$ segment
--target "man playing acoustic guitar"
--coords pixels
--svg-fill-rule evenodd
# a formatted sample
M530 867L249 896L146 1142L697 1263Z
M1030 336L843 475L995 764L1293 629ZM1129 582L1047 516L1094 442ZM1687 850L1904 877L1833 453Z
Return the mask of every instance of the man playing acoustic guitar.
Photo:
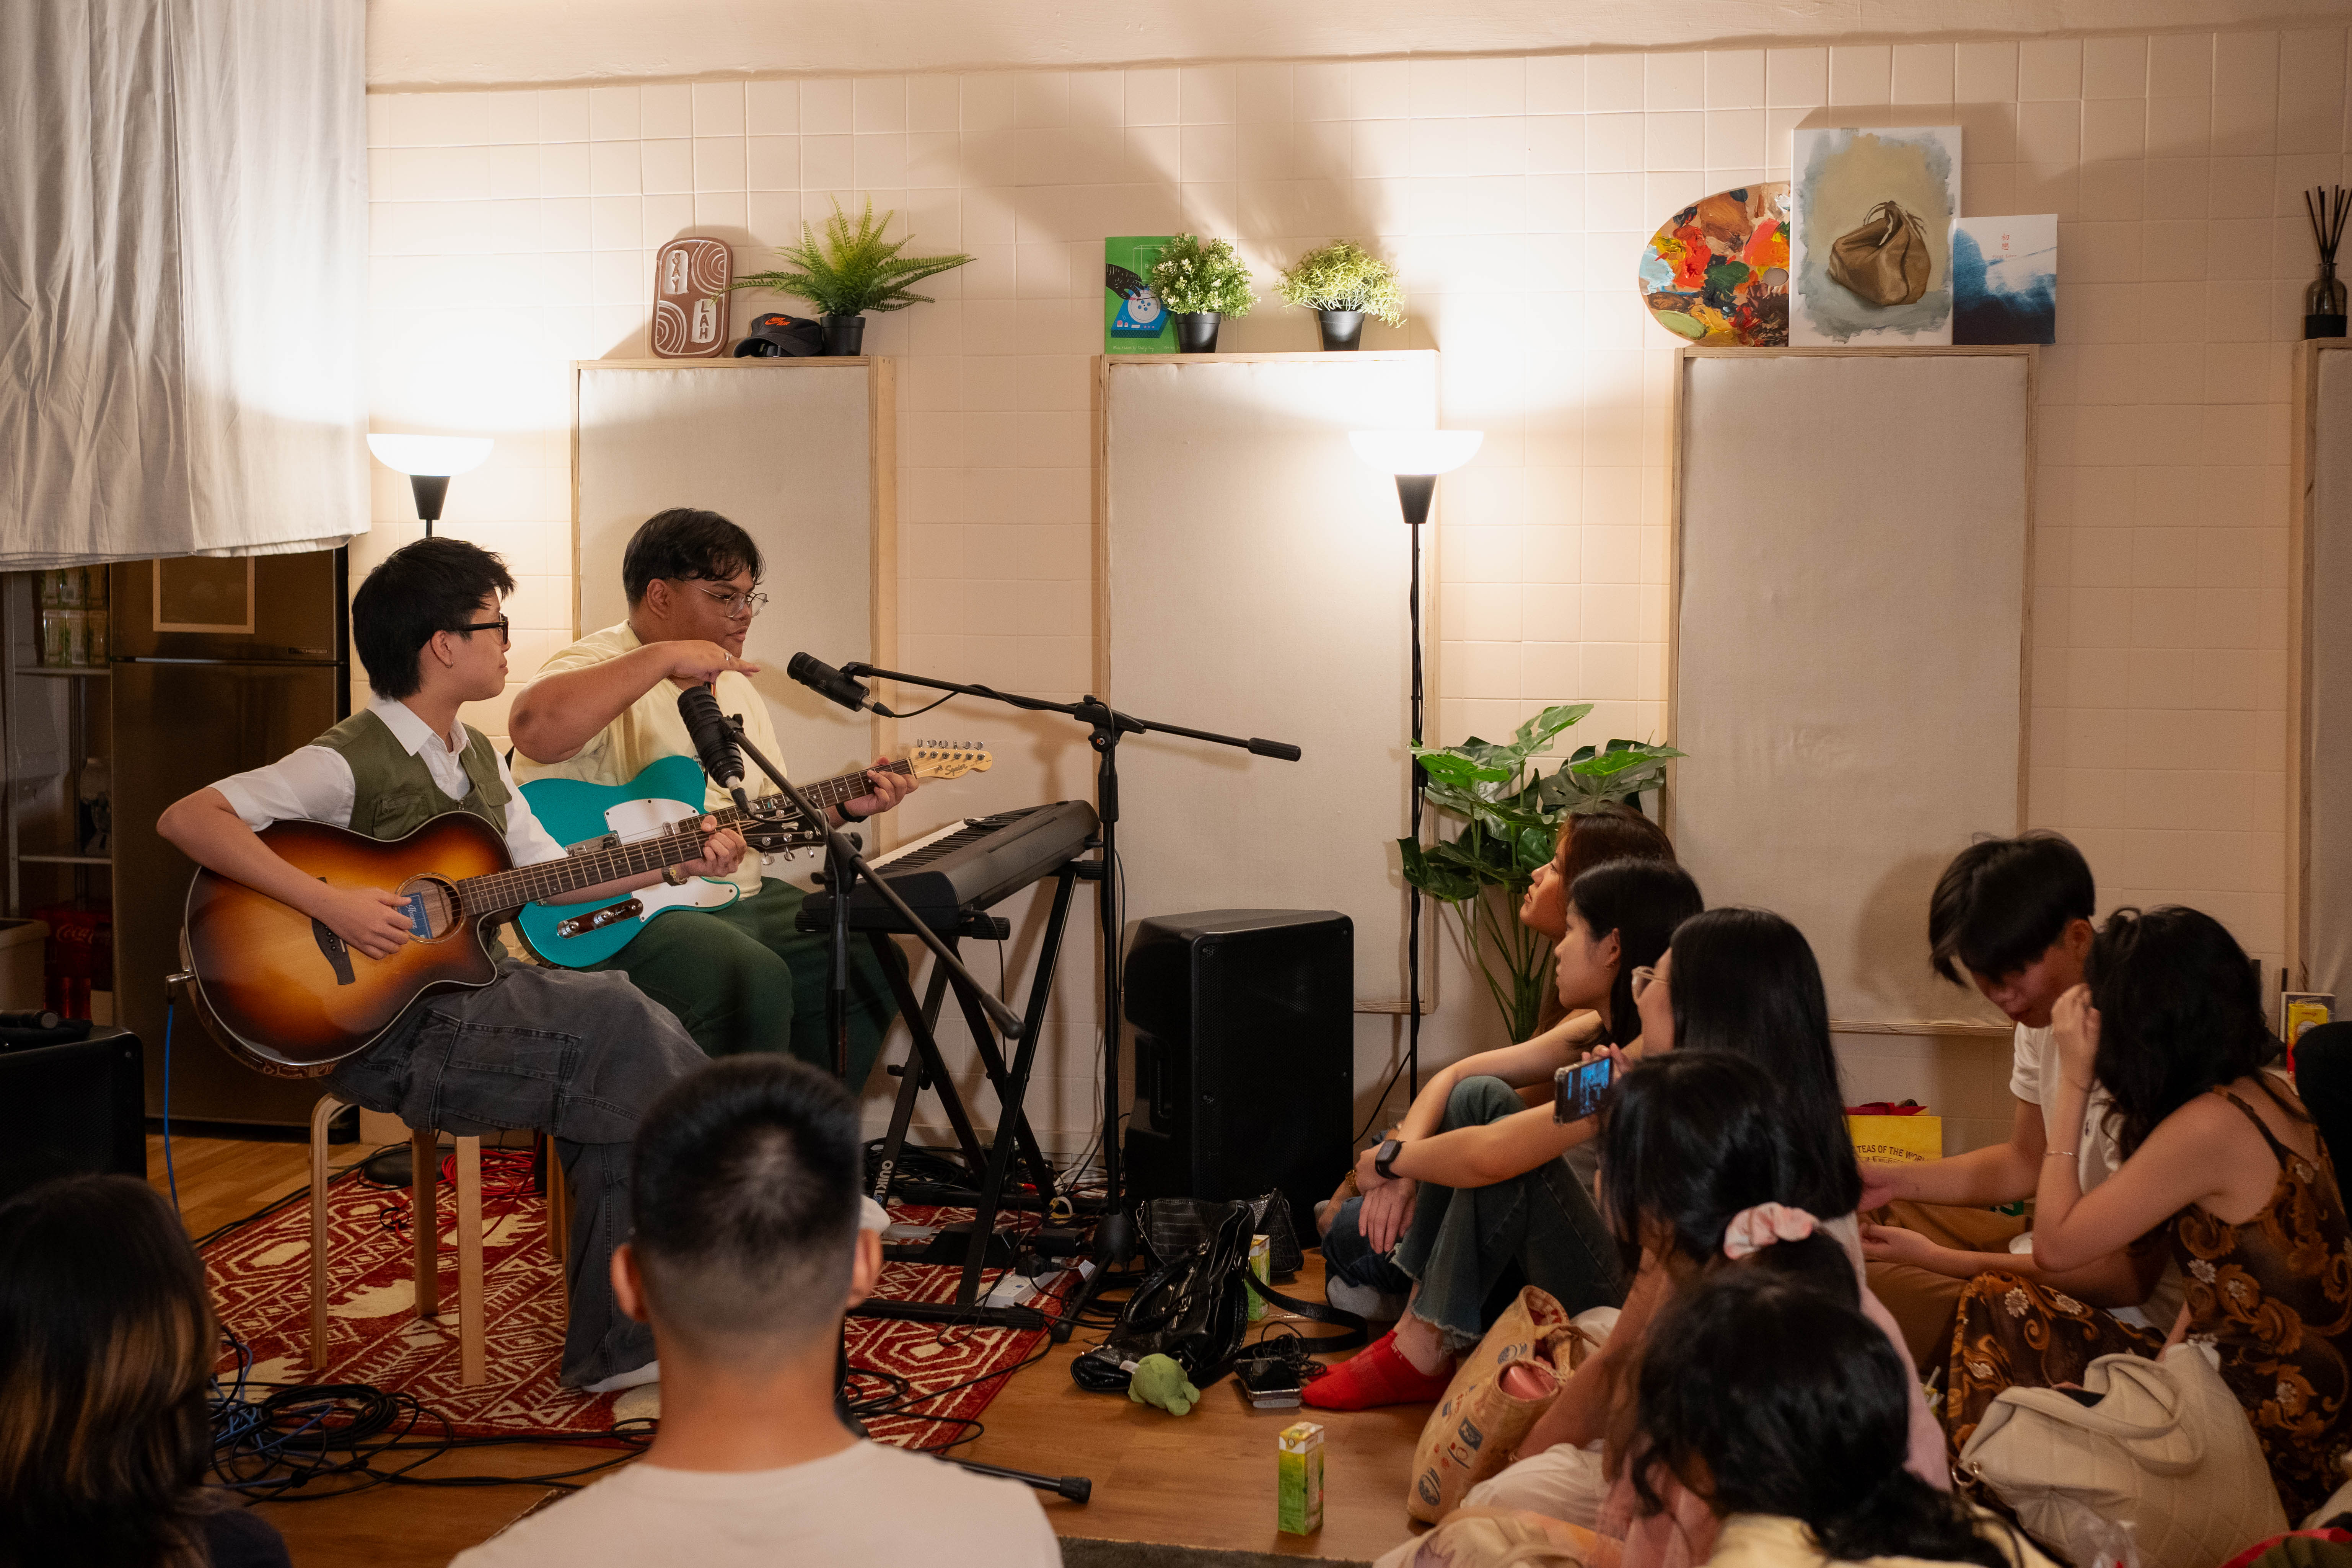
M725 713L740 714L751 742L783 766L764 701L748 679L760 668L742 659L745 637L767 595L757 591L763 563L757 545L744 530L715 512L680 508L659 512L636 530L624 553L622 570L630 616L559 650L515 700L509 721L520 779L567 778L602 785L622 785L664 757L695 754L676 703L691 685L710 683ZM835 1067L825 1019L826 940L795 930L803 893L747 858L734 875L740 899L717 910L676 909L649 921L617 953L596 967L618 969L674 1013L709 1056L783 1050L829 1073ZM861 1089L897 1009L887 980L866 942L850 946L848 1089ZM827 812L836 825L894 808L916 783L878 768L866 775L874 790ZM710 784L704 805L723 808L728 796ZM752 770L752 794L764 784Z
M413 939L404 900L381 889L337 889L296 868L256 837L276 821L313 820L383 840L402 839L443 813L471 812L501 834L516 866L563 859L566 852L541 826L487 737L457 721L461 703L496 699L504 690L508 625L499 603L515 585L499 558L463 541L436 537L402 547L368 575L352 603L352 638L374 692L369 706L275 764L232 776L174 803L160 818L158 830L200 865L308 915L370 959L384 960ZM603 1389L645 1381L654 1352L650 1331L619 1309L611 1284L610 1254L630 1233L630 1142L644 1108L705 1059L677 1020L618 975L583 974L505 961L489 985L433 994L413 1004L361 1054L344 1058L328 1079L338 1097L454 1135L529 1127L551 1133L575 1194L567 1260L571 1307L560 1380L568 1386ZM726 876L746 853L739 834L716 831L686 871ZM617 897L660 879L651 870L567 897Z

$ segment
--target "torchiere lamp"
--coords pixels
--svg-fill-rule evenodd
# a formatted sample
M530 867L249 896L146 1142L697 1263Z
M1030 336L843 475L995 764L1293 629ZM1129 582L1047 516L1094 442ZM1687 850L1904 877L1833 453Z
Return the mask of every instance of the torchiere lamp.
M1370 468L1394 476L1402 514L1412 534L1409 611L1412 630L1411 706L1412 743L1417 748L1423 742L1423 668L1422 619L1421 530L1428 518L1437 476L1465 465L1481 447L1483 431L1367 430L1350 432L1349 438L1359 458ZM1411 888L1408 937L1408 1100L1418 1094L1418 1037L1421 1014L1420 952L1422 895L1418 887ZM1426 775L1416 757L1412 766L1412 831L1417 841L1423 817Z
M450 478L472 470L485 461L493 445L492 438L414 435L370 435L366 442L376 458L389 468L410 476L417 511L428 538L434 535L434 523L439 520Z

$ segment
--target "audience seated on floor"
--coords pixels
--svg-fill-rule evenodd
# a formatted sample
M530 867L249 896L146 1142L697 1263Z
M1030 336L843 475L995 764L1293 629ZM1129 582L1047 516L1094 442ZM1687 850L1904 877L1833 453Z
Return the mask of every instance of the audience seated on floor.
M1923 1374L1948 1362L1955 1310L1967 1280L1993 1268L2036 1279L2087 1303L2126 1311L2126 1321L2161 1331L2179 1308L2179 1284L2158 1247L2118 1248L2051 1279L2032 1260L2025 1220L1992 1211L2033 1196L2050 1148L2075 1148L2083 1191L2103 1183L2120 1163L2104 1088L2096 1088L2085 1122L2061 1138L2045 1137L2045 1120L2062 1089L2050 1042L2052 1008L2081 978L2094 936L2095 885L2090 868L2074 845L2055 833L2035 832L2014 838L1979 840L1952 860L1931 895L1928 922L1932 963L1945 980L1963 984L1960 973L2014 1023L2010 1089L2016 1102L2010 1141L1935 1162L1865 1166L1864 1208L1875 1222L1864 1230L1873 1288L1904 1326L1906 1342Z
M7 1568L288 1568L289 1555L278 1531L226 1492L199 1489L213 1447L205 1404L222 1340L206 1296L203 1267L171 1206L142 1181L110 1174L48 1182L0 1206L0 1564Z
M594 1568L686 1563L702 1568L787 1562L816 1568L951 1562L969 1568L1055 1568L1062 1557L1034 1494L1017 1483L979 1478L938 1458L855 1438L835 1415L836 1363L845 1311L870 1291L881 1266L878 1237L859 1227L861 1146L855 1102L827 1074L764 1054L724 1059L674 1086L649 1110L635 1142L635 1235L614 1253L614 1287L628 1311L649 1320L663 1367L661 1427L646 1458L457 1558L457 1568Z
M2060 1086L2048 1103L2052 1146L2040 1172L2032 1246L2037 1276L1988 1273L1970 1281L1960 1297L1948 1407L1955 1447L1962 1446L2002 1389L2073 1384L2095 1357L2114 1352L2156 1355L2165 1335L2122 1321L2052 1283L2155 1232L2185 1275L2185 1303L2174 1327L2216 1352L2222 1376L2247 1411L2291 1521L2315 1510L2344 1481L2339 1464L2352 1438L2352 1230L2328 1153L2300 1101L2262 1067L2274 1045L2262 1009L2259 984L2243 950L2211 916L2178 907L2115 912L2088 948L2084 984L2068 990L2054 1008L2045 1070ZM2121 1166L2086 1193L2074 1151L2062 1143L2091 1116L2094 1087L2105 1093Z
M1568 890L1584 871L1612 859L1674 860L1672 842L1655 822L1622 804L1609 803L1566 816L1559 826L1553 859L1537 870L1517 914L1521 924L1556 948L1566 935ZM1387 1254L1372 1250L1364 1239L1360 1223L1362 1200L1352 1167L1330 1204L1319 1206L1317 1217L1325 1261L1327 1295L1332 1303L1381 1322L1399 1318L1412 1284ZM1524 1043L1552 1042L1580 1054L1590 1041L1592 1020L1570 1011L1560 1001L1557 985L1547 988L1536 1034ZM1593 1173L1591 1142L1571 1147L1567 1157L1590 1193ZM1537 1086L1533 1092L1549 1101L1549 1083Z
M2048 1559L2003 1521L1924 1481L1902 1462L1917 1390L1902 1351L1864 1310L1854 1269L1845 1247L1800 1216L1787 1214L1740 1215L1731 1227L1763 1244L1746 1266L1712 1267L1686 1286L1655 1320L1651 1339L1673 1352L1642 1357L1630 1433L1622 1439L1637 1512L1663 1518L1677 1496L1696 1501L1717 1531L1708 1562L1715 1568L1818 1568L1822 1562L1968 1563L1985 1568L2053 1568Z
M1594 1133L1591 1121L1557 1122L1548 1100L1555 1071L1580 1059L1579 1043L1631 1043L1640 1033L1633 975L1655 962L1680 924L1702 909L1700 890L1685 871L1671 862L1622 858L1587 869L1570 889L1555 972L1560 1001L1572 1012L1594 1010L1581 1027L1574 1017L1555 1036L1464 1058L1432 1076L1393 1136L1360 1157L1356 1173L1365 1197L1360 1222L1366 1242L1417 1283L1399 1326L1357 1356L1307 1385L1303 1397L1310 1406L1344 1409L1435 1399L1448 1384L1455 1356L1477 1343L1486 1329L1486 1304L1508 1268L1574 1312L1622 1301L1626 1286L1614 1247L1586 1189L1561 1157ZM1544 1102L1531 1107L1518 1091L1540 1088Z
M1671 1300L1706 1272L1771 1242L1822 1232L1844 1248L1862 1309L1891 1348L1901 1349L1893 1321L1860 1285L1861 1261L1853 1207L1861 1182L1841 1116L1793 1100L1756 1061L1730 1051L1679 1049L1637 1065L1617 1087L1603 1117L1603 1194L1609 1222L1634 1281L1622 1312L1601 1351L1587 1356L1521 1446L1519 1461L1469 1493L1470 1504L1532 1510L1625 1540L1625 1562L1644 1568L1706 1561L1713 1530L1704 1509L1686 1505L1654 1518L1637 1511L1632 1476L1598 1451L1634 1383L1654 1325ZM1949 1486L1943 1436L1916 1384L1908 1384L1906 1463L1930 1488Z

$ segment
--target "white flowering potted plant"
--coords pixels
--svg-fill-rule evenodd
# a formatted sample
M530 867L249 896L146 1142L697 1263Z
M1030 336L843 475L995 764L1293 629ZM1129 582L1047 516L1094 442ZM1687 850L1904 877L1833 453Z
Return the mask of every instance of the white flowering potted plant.
M1404 324L1402 289L1394 265L1348 240L1337 240L1307 252L1278 277L1277 289L1288 304L1317 311L1322 348L1327 351L1353 351L1359 348L1364 318L1370 315L1392 327Z
M1214 353L1223 319L1246 315L1255 302L1249 272L1230 241L1185 234L1175 237L1161 248L1149 273L1148 284L1172 316L1179 353Z

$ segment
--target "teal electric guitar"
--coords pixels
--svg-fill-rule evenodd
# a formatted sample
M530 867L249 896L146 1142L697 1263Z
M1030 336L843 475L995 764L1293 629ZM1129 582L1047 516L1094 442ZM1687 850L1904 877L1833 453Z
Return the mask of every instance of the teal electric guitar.
M656 761L625 785L606 786L557 777L523 782L522 794L544 827L575 855L608 850L661 835L678 820L705 815L706 776L696 757L682 754ZM736 883L726 879L689 878L681 886L656 883L609 903L525 904L516 920L518 931L535 954L551 964L578 970L601 963L619 952L647 921L674 909L721 909L740 896ZM947 779L990 769L992 758L985 747L972 742L919 742L901 761L802 786L803 794L821 810L870 793L866 772L886 771L921 779ZM819 847L822 841L802 830L778 830L762 822L747 834L757 851ZM708 812L721 827L743 826L740 811L731 805ZM779 801L771 795L754 803L756 812Z

